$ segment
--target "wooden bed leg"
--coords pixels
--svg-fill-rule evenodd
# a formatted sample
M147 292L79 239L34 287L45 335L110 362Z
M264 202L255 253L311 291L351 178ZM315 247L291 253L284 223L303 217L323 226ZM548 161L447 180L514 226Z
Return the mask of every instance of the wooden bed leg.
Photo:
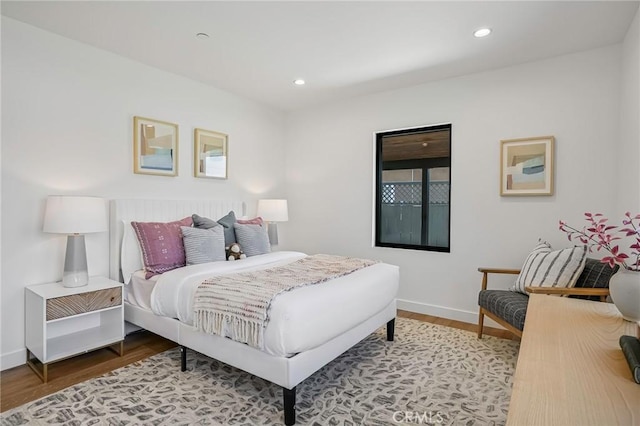
M386 328L387 332L387 341L394 341L394 334L395 322L395 318L387 322Z
M290 426L295 424L295 411L296 389L295 385L292 389L288 389L283 386L284 411L284 418L286 426Z
M181 370L182 372L186 371L187 359L187 349L185 346L181 346L180 348L181 356Z

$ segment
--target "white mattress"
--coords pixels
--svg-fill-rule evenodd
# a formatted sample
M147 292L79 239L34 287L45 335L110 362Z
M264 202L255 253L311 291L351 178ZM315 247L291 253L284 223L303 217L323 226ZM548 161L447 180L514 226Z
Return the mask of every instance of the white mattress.
M264 336L265 352L278 356L290 356L316 347L352 328L384 309L396 296L399 284L399 267L391 265L378 263L347 275L321 284L303 287L280 295L273 300L270 312L270 320L266 327ZM305 253L293 252L274 252L233 262L216 262L189 266L164 273L158 277L151 294L151 309L155 314L177 319L188 324L193 324L193 298L198 285L205 279L217 275L261 269L286 264L305 257ZM141 285L133 293L142 294L135 299L139 305L145 288Z

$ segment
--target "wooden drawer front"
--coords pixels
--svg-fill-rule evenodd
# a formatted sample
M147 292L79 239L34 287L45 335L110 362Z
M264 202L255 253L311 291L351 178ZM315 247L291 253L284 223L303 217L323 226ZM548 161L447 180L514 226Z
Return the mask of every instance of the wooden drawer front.
M86 310L87 312L106 308L121 305L121 290L123 290L119 287L99 291L91 292L85 294L86 300Z
M83 294L79 294L77 295L73 295L50 299L47 300L47 320L51 320L61 318L86 312L86 307L85 299Z
M120 305L121 303L121 288L114 288L96 291L75 295L60 297L47 300L47 321L97 310Z

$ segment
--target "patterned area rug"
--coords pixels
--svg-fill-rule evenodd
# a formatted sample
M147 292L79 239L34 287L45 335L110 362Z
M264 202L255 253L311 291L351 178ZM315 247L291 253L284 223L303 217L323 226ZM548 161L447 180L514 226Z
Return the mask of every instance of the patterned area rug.
M519 343L487 336L479 341L473 333L399 317L396 322L396 341L387 343L384 327L371 335L297 386L296 425L391 425L395 424L496 425L505 423ZM266 425L283 424L282 394L280 387L189 350L188 371L180 372L180 351L176 348L3 413L2 425L42 424L95 425Z

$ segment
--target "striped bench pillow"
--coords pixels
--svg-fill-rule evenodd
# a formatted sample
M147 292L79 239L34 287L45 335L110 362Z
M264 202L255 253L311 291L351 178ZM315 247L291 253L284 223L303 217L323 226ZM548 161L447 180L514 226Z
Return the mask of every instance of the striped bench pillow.
M548 287L574 287L585 265L587 250L586 246L578 246L560 250L553 251L550 245L546 242L540 241L527 258L518 277L512 290L526 294L525 287L529 286Z

